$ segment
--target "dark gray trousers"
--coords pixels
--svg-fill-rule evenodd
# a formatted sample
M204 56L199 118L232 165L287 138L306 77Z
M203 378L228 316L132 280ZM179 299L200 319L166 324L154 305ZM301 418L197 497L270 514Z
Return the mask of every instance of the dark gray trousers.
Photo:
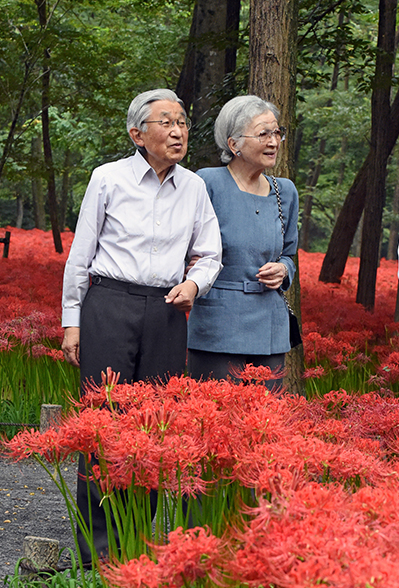
M284 368L285 358L285 354L259 355L230 354L226 353L218 353L192 349L188 349L188 374L196 379L204 378L225 379L229 376L232 377L231 368L241 370L247 364L252 363L255 367L263 366L267 366L274 370ZM274 387L281 388L283 382L282 378L266 381L267 388L271 390Z
M101 281L95 278L82 305L81 320L80 355L81 381L82 385L92 378L97 383L101 383L101 371L105 371L109 365L115 372L120 372L120 383L143 380L160 377L165 380L169 375L182 374L185 368L187 331L185 314L177 310L173 305L165 303L164 297L171 288L155 288L143 286L137 286L102 278ZM108 544L105 518L96 486L93 481L90 485L90 493L95 547L99 556L108 557ZM77 499L78 506L87 524L89 524L89 515L85 463L81 454L79 464ZM83 561L91 562L91 552L78 528L78 539ZM153 515L156 508L157 492L151 491L151 504Z

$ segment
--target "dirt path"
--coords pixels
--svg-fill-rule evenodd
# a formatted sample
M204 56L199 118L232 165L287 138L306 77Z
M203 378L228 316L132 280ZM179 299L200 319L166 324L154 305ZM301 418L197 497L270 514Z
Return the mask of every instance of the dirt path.
M3 585L4 576L12 573L18 558L22 556L23 539L29 535L60 540L60 547L73 547L74 544L66 507L60 493L55 484L44 470L34 461L24 461L16 463L0 458L0 585ZM75 496L76 490L77 465L75 462L68 461L63 467L63 475Z

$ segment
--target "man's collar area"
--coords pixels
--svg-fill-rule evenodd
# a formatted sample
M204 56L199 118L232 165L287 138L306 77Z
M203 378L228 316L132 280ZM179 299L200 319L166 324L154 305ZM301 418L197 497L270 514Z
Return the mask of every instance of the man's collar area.
M137 150L133 157L132 163L133 171L136 177L138 183L140 185L147 173L155 173L155 170L149 164L142 154ZM170 179L171 179L175 187L177 184L176 171L178 167L177 165L173 165L167 174L165 178L163 183Z

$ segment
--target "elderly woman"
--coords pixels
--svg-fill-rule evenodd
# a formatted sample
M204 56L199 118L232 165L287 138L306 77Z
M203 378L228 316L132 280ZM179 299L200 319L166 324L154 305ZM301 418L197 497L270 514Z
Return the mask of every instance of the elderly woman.
M240 368L249 363L268 366L273 369L283 368L285 355L290 349L289 326L289 312L280 291L289 289L295 272L293 258L297 247L298 194L294 184L288 179L278 178L277 183L281 204L283 227L273 178L263 172L274 167L281 144L285 137L285 131L278 123L279 112L274 105L254 95L237 97L229 101L222 109L215 123L215 141L222 151L220 160L228 166L202 169L198 173L205 181L220 225L223 248L223 268L209 293L196 301L189 317L188 353L188 372L195 378L212 376L217 379L225 378L233 368ZM272 382L280 387L281 378Z

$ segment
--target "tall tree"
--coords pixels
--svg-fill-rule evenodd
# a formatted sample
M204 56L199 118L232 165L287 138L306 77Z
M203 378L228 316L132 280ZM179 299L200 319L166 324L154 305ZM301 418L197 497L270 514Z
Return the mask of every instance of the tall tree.
M62 253L63 249L57 211L56 186L51 144L50 138L49 119L50 95L50 50L47 46L43 52L42 91L42 111L41 115L42 123L42 128L43 148L46 171L46 175L48 191L48 200L53 239L56 252ZM47 0L35 0L37 6L40 26L44 34L47 27Z
M299 243L299 247L309 252L310 244L311 218L313 203L313 192L318 182L322 167L322 163L325 152L327 140L325 136L322 136L319 141L318 153L316 157L311 163L310 169L307 178L305 189L305 198L302 215L302 219ZM336 59L333 70L331 84L331 94L338 88L339 67L341 48L337 46L336 55ZM338 17L338 27L342 27L344 20L344 14L340 13ZM334 102L331 95L327 101L326 107L331 108ZM317 135L314 140L317 141Z
M294 179L294 135L297 56L296 52L298 23L298 0L287 0L283 3L278 0L251 0L250 9L250 61L249 92L257 95L275 104L281 112L279 123L288 128L288 134L286 143L280 157L276 174ZM288 376L285 383L291 393L303 393L303 387L301 377L303 369L303 348L300 346L293 349L287 357ZM295 280L289 292L290 303L300 319L300 297L299 274L297 270Z
M194 133L199 130L198 125L202 128L209 122L208 128L212 129L217 104L216 93L222 86L225 75L234 72L236 65L236 53L238 41L240 6L240 0L196 0L194 8L187 49L183 66L177 86L175 91L185 104L186 108L190 113L194 127ZM201 140L195 144L195 167L201 167L205 165L218 163L217 151L212 137L208 137L201 132Z
M368 169L368 176L364 214L358 285L356 301L368 309L373 309L375 301L376 278L379 259L379 248L383 209L385 201L385 183L388 157L390 152L387 141L391 111L390 101L395 47L395 35L397 0L379 0L379 28L375 75L372 96L372 119L370 149L372 155L370 167Z
M320 281L332 283L339 283L344 271L347 259L365 204L367 186L369 179L369 171L374 164L375 153L370 144L369 153L359 170L347 195L333 230L319 276ZM386 119L383 123L386 148L382 147L382 154L384 159L388 157L394 147L399 135L399 90L390 108L385 114ZM385 182L385 167L381 181ZM393 0L393 4L397 5L397 0ZM377 121L378 113L374 112ZM380 232L381 224L377 232L381 233Z

